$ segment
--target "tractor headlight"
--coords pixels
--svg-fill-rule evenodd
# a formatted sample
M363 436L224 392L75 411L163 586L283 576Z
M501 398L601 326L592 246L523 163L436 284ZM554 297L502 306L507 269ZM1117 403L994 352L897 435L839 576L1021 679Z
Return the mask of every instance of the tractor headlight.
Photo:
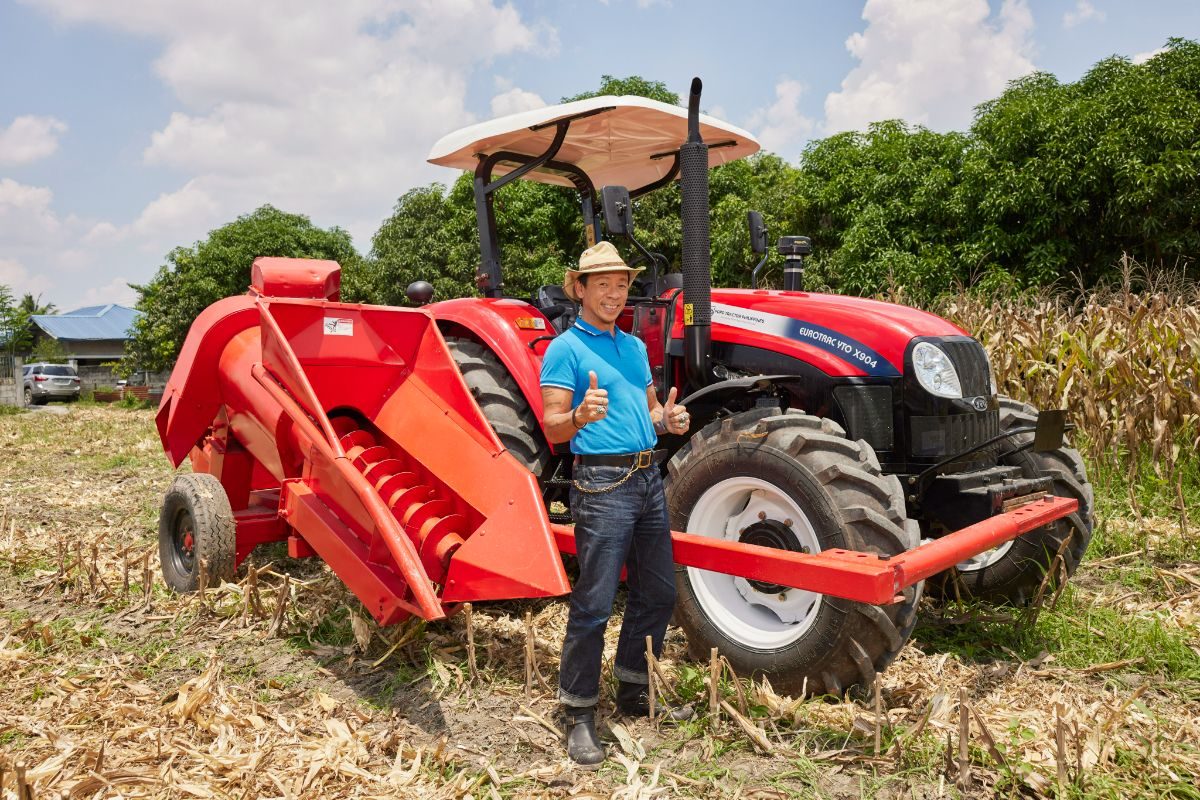
M912 350L912 363L918 383L927 391L936 396L950 398L962 398L962 392L960 380L952 361L943 350L930 342L918 342Z

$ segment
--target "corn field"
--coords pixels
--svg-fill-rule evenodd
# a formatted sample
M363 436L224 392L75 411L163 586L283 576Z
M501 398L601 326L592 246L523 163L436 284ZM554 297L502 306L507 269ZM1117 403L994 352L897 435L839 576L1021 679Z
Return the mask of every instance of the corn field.
M930 310L966 328L984 344L994 368L1000 393L1024 400L1042 409L1065 408L1078 429L1073 441L1094 462L1119 463L1133 485L1147 464L1182 494L1181 452L1200 452L1200 396L1196 393L1200 362L1200 287L1162 278L1140 291L1132 290L1136 268L1127 264L1123 285L1070 298L1046 292L1009 298L983 298L965 292L945 297Z

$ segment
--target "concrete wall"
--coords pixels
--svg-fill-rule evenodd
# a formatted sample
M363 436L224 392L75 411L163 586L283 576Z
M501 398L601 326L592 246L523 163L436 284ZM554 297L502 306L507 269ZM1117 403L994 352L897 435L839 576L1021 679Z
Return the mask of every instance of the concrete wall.
M23 386L20 379L23 360L19 357L13 358L6 355L0 355L0 405L24 406L23 393Z
M94 390L98 387L116 388L118 379L109 368L96 365L80 364L76 362L74 365L81 379L81 389L85 392ZM159 373L137 372L133 373L128 380L128 385L135 385L164 386L170 375L169 371Z

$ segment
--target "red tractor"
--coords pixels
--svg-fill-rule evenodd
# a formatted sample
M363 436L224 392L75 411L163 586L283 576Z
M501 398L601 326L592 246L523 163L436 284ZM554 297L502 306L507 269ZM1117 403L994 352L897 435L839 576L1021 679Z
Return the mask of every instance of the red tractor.
M427 282L408 287L417 310L339 304L336 264L259 258L248 295L214 303L193 325L157 417L163 443L176 465L190 454L196 475L179 477L165 501L159 529L164 575L176 589L194 589L202 560L212 577L226 578L258 542L287 539L291 553L324 557L383 625L413 614L439 619L463 601L559 595L570 590L558 553L574 551L565 501L573 461L565 446L550 447L541 429L540 360L547 342L572 323L576 310L557 285L543 287L530 302L505 296L492 198L501 187L520 178L575 188L580 200L586 241L624 239L650 266L618 324L646 341L660 398L676 386L694 419L692 436L663 439L679 593L677 617L698 656L716 645L740 672L766 674L782 690L839 694L890 664L913 630L923 578L945 593L1020 604L1029 600L1056 561L1073 573L1091 537L1093 498L1080 455L1062 444L1064 418L998 395L984 348L959 327L925 312L876 301L802 291L805 237L784 237L777 246L785 259L783 290L711 288L707 169L757 152L759 144L746 132L700 113L696 79L687 110L639 97L599 97L504 117L453 133L434 145L430 162L474 171L483 297L434 302ZM683 272L673 274L633 236L632 200L679 179L682 184ZM750 214L754 251L767 251L761 218Z

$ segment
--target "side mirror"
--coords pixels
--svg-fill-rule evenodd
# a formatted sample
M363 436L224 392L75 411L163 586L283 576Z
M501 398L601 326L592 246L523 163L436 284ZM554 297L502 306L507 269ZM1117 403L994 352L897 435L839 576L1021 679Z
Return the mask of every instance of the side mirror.
M601 191L605 226L610 235L631 235L633 230L632 206L628 189L622 186L604 186Z
M434 287L427 281L420 280L412 283L407 287L405 294L408 299L414 303L421 305L429 303L432 299L434 295Z
M765 253L767 249L767 230L760 212L754 211L749 211L747 216L750 235L750 240L752 251L757 254L761 255Z

